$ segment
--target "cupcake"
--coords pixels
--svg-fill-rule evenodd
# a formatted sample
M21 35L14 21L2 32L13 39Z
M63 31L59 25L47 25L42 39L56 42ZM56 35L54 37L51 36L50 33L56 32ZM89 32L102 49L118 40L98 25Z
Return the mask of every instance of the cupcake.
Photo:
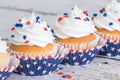
M14 56L10 56L9 52L8 54L7 52L6 48L7 50L6 42L5 41L1 41L1 37L0 39L0 80L6 80L7 78L8 77L9 77L12 72L17 68L19 64L19 60L15 57Z
M63 47L59 45L59 47L53 43L54 38L52 32L53 31L50 27L45 21L41 20L39 16L35 17L33 13L32 16L24 18L19 19L18 22L18 24L17 22L13 28L12 26L11 32L9 36L10 45L9 46L9 51L12 55L16 55L16 57L20 59L20 65L17 69L16 72L19 73L24 73L25 75L32 76L43 75L47 74L51 72L55 69L57 68L57 66L61 61L66 54L64 49L61 48ZM59 53L62 52L63 52L63 54Z
M64 59L62 63L65 64L75 65L79 65L89 63L91 62L98 52L98 47L96 46L100 45L99 46L101 45L99 43L98 45L99 38L100 37L93 33L96 32L95 26L93 24L91 20L86 11L82 11L76 7L74 7L71 12L70 14L66 13L64 13L64 15L59 16L56 22L56 26L54 28L55 35L58 37L55 39L55 42L60 44L66 47L67 48L69 48L69 52L67 57Z
M112 1L106 8L102 8L97 15L96 13L92 15L94 16L93 19L94 23L97 29L97 33L103 38L105 39L107 43L106 44L101 50L100 54L102 55L109 56L119 56L120 54L120 2L119 4L116 0L112 0Z

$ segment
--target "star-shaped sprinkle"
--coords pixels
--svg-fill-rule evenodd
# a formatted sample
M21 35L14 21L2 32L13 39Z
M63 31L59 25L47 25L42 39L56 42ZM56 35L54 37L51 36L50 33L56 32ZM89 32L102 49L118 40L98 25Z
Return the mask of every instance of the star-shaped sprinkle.
M15 30L14 26L12 29L11 27L11 31Z
M107 13L104 13L103 16L106 17L107 17Z
M31 23L32 22L28 21L27 20L26 25L31 25Z
M110 21L109 26L112 26L113 24L113 22L111 22Z
M118 22L120 22L120 18L118 18Z
M27 36L25 35L23 35L23 39L26 40L27 38Z
M38 15L36 18L36 22L38 22L40 18Z
M62 21L63 19L64 18L60 17L58 18L58 22Z
M29 40L27 40L24 42L25 44L29 43Z
M14 36L16 35L11 35L12 38L16 37Z
M105 12L105 8L102 8L102 12Z
M97 15L98 14L94 13L93 16L96 17Z
M44 29L45 31L49 31L48 30L45 26Z

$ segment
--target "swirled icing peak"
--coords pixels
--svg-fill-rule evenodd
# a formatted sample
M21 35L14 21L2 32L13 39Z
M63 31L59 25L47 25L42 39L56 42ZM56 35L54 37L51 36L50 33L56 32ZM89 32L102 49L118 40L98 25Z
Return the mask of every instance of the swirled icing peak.
M96 13L92 15L94 16L93 18L94 24L97 26L95 27L102 28L103 28L107 30L112 31L116 30L120 31L120 2L119 4L116 0L112 0L112 1L106 8L102 8L97 15Z
M12 44L19 45L32 45L30 46L34 45L42 47L44 47L49 43L53 43L54 38L52 33L50 27L45 21L41 20L39 16L35 17L33 13L32 16L31 16L24 18L18 20L18 24L17 22L13 28L12 26L11 32L9 38L9 39Z
M89 33L94 33L96 30L92 22L91 21L91 20L86 11L84 11L84 12L79 9L79 8L75 6L70 13L71 14L65 13L64 14L64 15L59 16L56 22L56 26L54 28L56 36L63 39L66 38L73 37L78 38L91 34Z

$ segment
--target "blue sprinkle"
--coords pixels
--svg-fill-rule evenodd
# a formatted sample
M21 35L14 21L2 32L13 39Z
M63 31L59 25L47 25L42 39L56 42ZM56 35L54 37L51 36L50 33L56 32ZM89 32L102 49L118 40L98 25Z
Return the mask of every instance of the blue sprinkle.
M110 21L109 26L112 26L113 24L113 22L111 22Z
M14 36L16 35L11 35L12 38L16 37Z
M22 28L23 26L23 24L19 24L17 23L16 22L15 27L19 27Z
M27 37L26 35L23 35L23 38L24 40L28 38Z
M68 16L68 13L64 13L64 16Z
M47 25L48 28L51 28L49 27L51 26Z
M86 16L89 16L87 13Z
M87 20L90 21L90 19L86 17Z
M59 67L59 70L63 70L63 68L61 67Z
M92 15L95 17L98 15L96 13Z
M54 30L52 28L51 32L54 33Z
M70 9L73 10L75 8Z
M62 78L67 78L67 76L62 76Z
M107 13L104 13L103 16L106 17L107 15Z
M104 11L101 10L98 12L102 13Z
M78 17L75 17L75 19L78 19Z
M38 22L40 18L38 15L36 18L36 22Z

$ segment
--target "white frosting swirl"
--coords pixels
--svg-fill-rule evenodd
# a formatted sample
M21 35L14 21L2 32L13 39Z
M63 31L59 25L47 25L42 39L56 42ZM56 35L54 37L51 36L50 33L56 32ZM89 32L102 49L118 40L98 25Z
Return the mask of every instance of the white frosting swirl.
M12 44L19 45L32 45L30 46L34 45L42 47L44 47L49 43L53 43L54 38L52 34L51 30L45 21L44 21L40 19L38 18L40 17L35 17L33 14L32 17L30 17L22 19L19 20L19 23L16 23L15 27L12 28L11 31L9 38L9 39Z
M93 20L95 25L97 26L95 27L101 28L108 29L106 30L112 31L116 30L120 31L120 2L119 4L116 0L112 0L112 2L106 7L104 11L99 13L98 15L97 13Z
M92 23L90 18L79 9L77 7L73 7L75 8L72 10L70 15L60 16L59 15L58 19L56 23L56 26L54 28L56 36L63 39L66 38L73 37L78 38L91 34L89 33L94 33L96 30L93 24Z

